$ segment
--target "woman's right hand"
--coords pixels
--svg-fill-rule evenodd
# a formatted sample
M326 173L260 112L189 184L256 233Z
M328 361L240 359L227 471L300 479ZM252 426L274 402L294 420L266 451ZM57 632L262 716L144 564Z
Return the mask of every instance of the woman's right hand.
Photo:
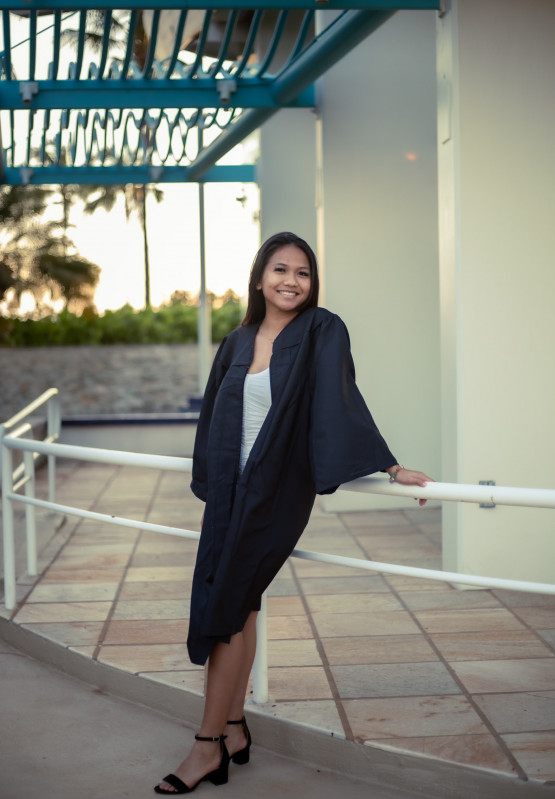
M421 471L411 470L398 465L387 470L386 470L390 475L394 475L393 481L403 485L417 485L425 488L428 482L434 482L434 480ZM421 507L425 505L427 501L426 499L419 499L419 504Z
M200 522L200 528L202 532L203 523L204 519L204 511L203 511Z

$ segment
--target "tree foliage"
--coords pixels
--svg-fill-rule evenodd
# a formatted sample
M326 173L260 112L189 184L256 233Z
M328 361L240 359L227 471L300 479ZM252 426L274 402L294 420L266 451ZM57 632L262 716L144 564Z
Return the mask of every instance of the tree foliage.
M100 268L78 254L74 244L68 237L64 220L44 220L43 215L55 193L55 189L35 186L10 186L0 188L0 299L8 300L10 309L14 311L18 309L22 295L27 291L34 297L38 314L53 301L62 299L67 310L78 311L92 304L94 293L100 274Z
M71 313L67 309L58 314L35 320L6 319L0 320L0 346L16 347L21 346L46 346L132 344L172 344L193 343L197 341L198 300L186 292L176 292L170 301L156 310L149 308L138 311L127 305L115 311L107 311L100 316L89 306L79 315ZM231 290L222 297L217 298L212 308L212 340L217 342L239 325L244 314L240 299Z

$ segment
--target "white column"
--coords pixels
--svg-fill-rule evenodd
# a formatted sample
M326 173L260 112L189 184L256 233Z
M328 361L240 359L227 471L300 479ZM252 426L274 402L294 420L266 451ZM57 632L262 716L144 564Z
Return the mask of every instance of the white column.
M205 200L205 184L201 181L198 185L199 224L200 283L198 317L197 323L198 339L199 381L199 395L203 395L208 381L212 360L211 343L211 306L208 298L206 280L206 223ZM200 153L203 146L203 128L201 124L198 129L198 148Z
M344 319L350 332L358 383L381 430L399 461L439 477L440 461L439 359L435 47L435 12L399 12L329 71L319 83L323 210L319 216L320 255L325 259L325 305ZM329 509L409 506L406 501L384 497L355 497L343 493L325 500Z
M441 288L442 440L443 480L473 483L492 479L499 485L549 488L555 486L555 461L552 456L555 440L555 163L552 155L555 138L555 104L552 97L555 78L555 4L550 0L451 0L445 16L438 21L438 123ZM480 509L473 505L446 505L444 511L444 567L451 570L549 582L555 580L555 516L552 511L508 508Z
M197 326L198 332L199 378L200 395L204 394L209 375L212 360L211 345L211 309L207 294L206 279L206 255L205 222L205 190L204 183L198 183L199 195L199 230L200 252L200 280L198 322Z
M271 235L281 231L291 231L305 239L312 247L316 249L315 176L315 113L310 109L283 109L262 126L260 133L260 158L257 175L260 191L261 236L262 242Z

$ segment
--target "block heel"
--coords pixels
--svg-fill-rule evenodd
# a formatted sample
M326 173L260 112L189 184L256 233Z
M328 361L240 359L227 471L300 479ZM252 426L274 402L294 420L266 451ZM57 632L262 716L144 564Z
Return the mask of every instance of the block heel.
M229 725L242 725L247 738L247 745L242 749L232 755L231 760L234 764L243 765L249 763L250 757L250 749L252 742L251 735L244 715L241 720L235 720L226 722Z
M196 784L191 787L187 786L180 778L173 774L166 775L163 780L173 787L175 791L166 790L158 785L153 789L157 794L173 795L191 793L202 781L208 781L215 785L222 785L228 783L228 772L230 757L224 742L226 736L222 735L217 737L207 737L195 735L195 740L199 741L219 743L222 757L218 768L210 772L200 779Z

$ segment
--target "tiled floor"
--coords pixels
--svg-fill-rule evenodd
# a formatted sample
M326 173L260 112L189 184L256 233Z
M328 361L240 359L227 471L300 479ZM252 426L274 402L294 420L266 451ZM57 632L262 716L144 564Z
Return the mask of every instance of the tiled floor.
M305 724L369 745L399 749L542 781L555 780L555 597L480 590L459 591L444 583L358 571L294 558L283 569L269 590L268 613L270 702L258 711ZM190 664L186 652L188 601L196 544L182 539L69 518L41 556L42 575L37 581L23 578L18 588L20 603L12 617L15 623L96 660L191 691L203 692L203 670ZM67 463L60 466L57 501L147 521L198 529L201 504L190 494L183 476L140 469ZM440 569L440 510L425 509L328 514L317 506L300 546L307 549ZM44 475L38 486L44 494Z

